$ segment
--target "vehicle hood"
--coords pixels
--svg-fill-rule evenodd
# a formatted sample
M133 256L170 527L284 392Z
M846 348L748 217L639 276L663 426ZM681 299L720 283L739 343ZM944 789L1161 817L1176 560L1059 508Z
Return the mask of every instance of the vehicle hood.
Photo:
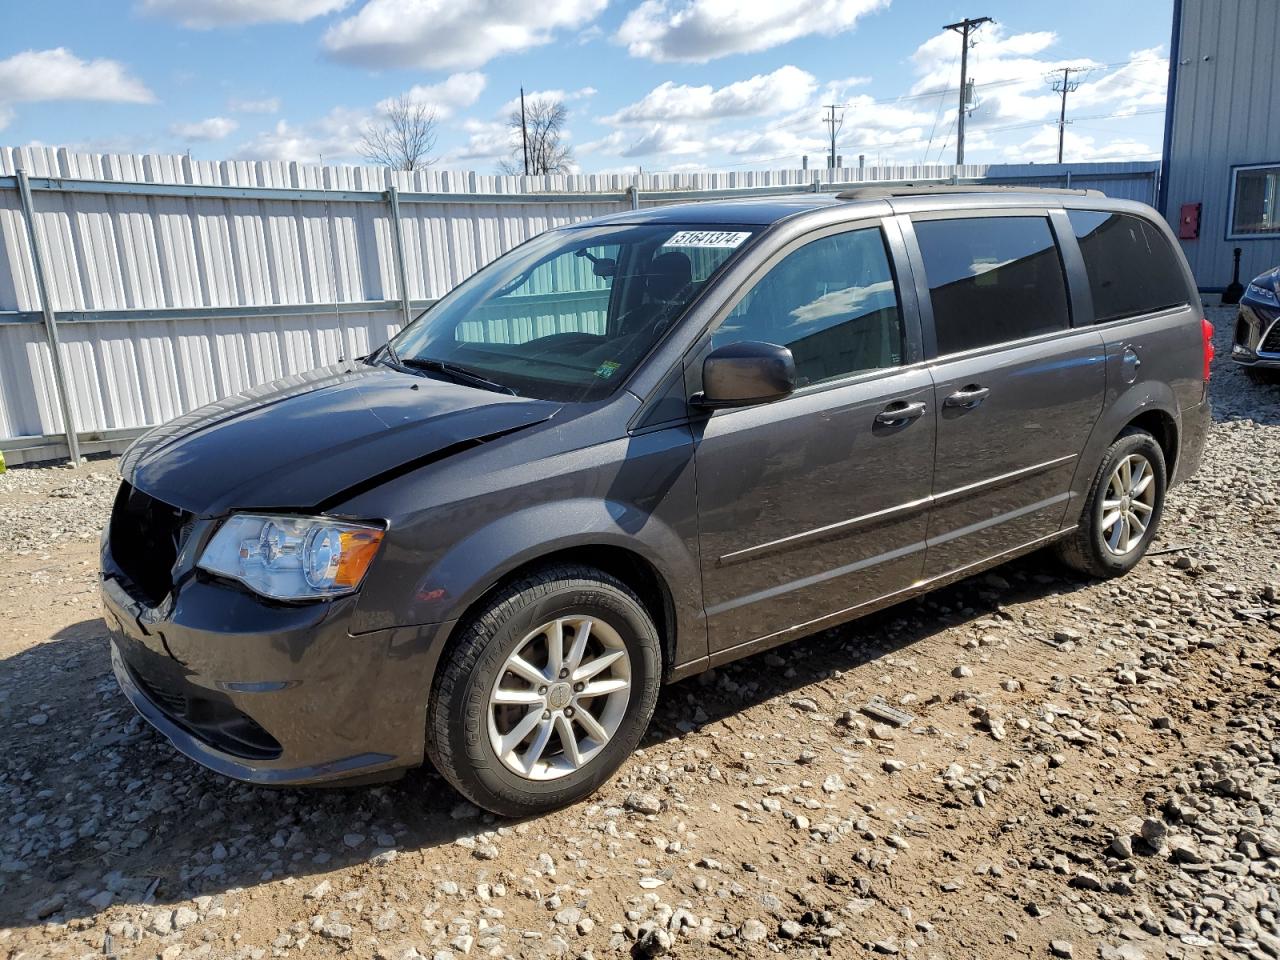
M352 361L282 379L198 409L144 434L123 456L120 469L125 480L149 495L200 516L213 516L234 509L304 509L321 507L354 487L365 487L483 441L545 421L558 412L558 403L520 398Z
M1250 283L1265 289L1280 293L1280 266L1277 266L1254 278Z

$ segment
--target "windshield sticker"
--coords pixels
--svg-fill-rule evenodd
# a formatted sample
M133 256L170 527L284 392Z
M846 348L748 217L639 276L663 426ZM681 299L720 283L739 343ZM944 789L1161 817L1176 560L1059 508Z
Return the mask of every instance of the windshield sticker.
M609 379L620 366L620 362L610 361L603 361L596 370L594 375L598 378L603 379Z
M735 248L742 244L751 234L747 232L717 231L679 231L663 244L664 247L686 247Z

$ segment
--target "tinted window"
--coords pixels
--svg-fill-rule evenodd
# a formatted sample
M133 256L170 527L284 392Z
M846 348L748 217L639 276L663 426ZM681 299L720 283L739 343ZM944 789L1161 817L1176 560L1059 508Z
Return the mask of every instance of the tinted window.
M922 221L914 224L929 283L939 352L943 355L1067 328L1069 324L1066 288L1060 259L1047 219L1034 217L994 217Z
M1094 211L1070 210L1068 215L1083 256L1091 290L1096 321L1101 322L1150 312L1188 302L1186 281L1167 240L1155 227L1138 217Z
M828 236L804 245L775 265L749 292L713 335L713 347L749 339L785 345L793 352L800 384L821 382L862 371L901 365L903 353L902 321L893 276L881 231L875 227Z

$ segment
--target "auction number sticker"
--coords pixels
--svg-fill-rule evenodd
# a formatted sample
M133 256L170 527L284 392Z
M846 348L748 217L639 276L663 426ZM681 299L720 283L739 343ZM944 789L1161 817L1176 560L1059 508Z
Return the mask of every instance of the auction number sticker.
M673 235L663 246L668 247L698 247L721 248L735 248L740 245L751 235L747 232L717 231L680 231Z

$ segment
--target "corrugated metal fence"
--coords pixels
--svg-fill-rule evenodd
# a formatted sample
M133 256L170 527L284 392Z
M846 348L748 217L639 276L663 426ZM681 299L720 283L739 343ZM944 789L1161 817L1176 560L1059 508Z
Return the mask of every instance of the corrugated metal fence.
M1146 202L1154 200L1157 163L895 167L825 171L821 185L814 170L662 175L489 176L438 171L403 173L381 169L264 162L207 162L168 156L89 155L42 148L0 149L0 447L13 463L114 447L150 426L251 386L369 351L389 337L411 316L498 255L545 229L627 208L695 199L792 192L887 181L981 182L1087 186Z

